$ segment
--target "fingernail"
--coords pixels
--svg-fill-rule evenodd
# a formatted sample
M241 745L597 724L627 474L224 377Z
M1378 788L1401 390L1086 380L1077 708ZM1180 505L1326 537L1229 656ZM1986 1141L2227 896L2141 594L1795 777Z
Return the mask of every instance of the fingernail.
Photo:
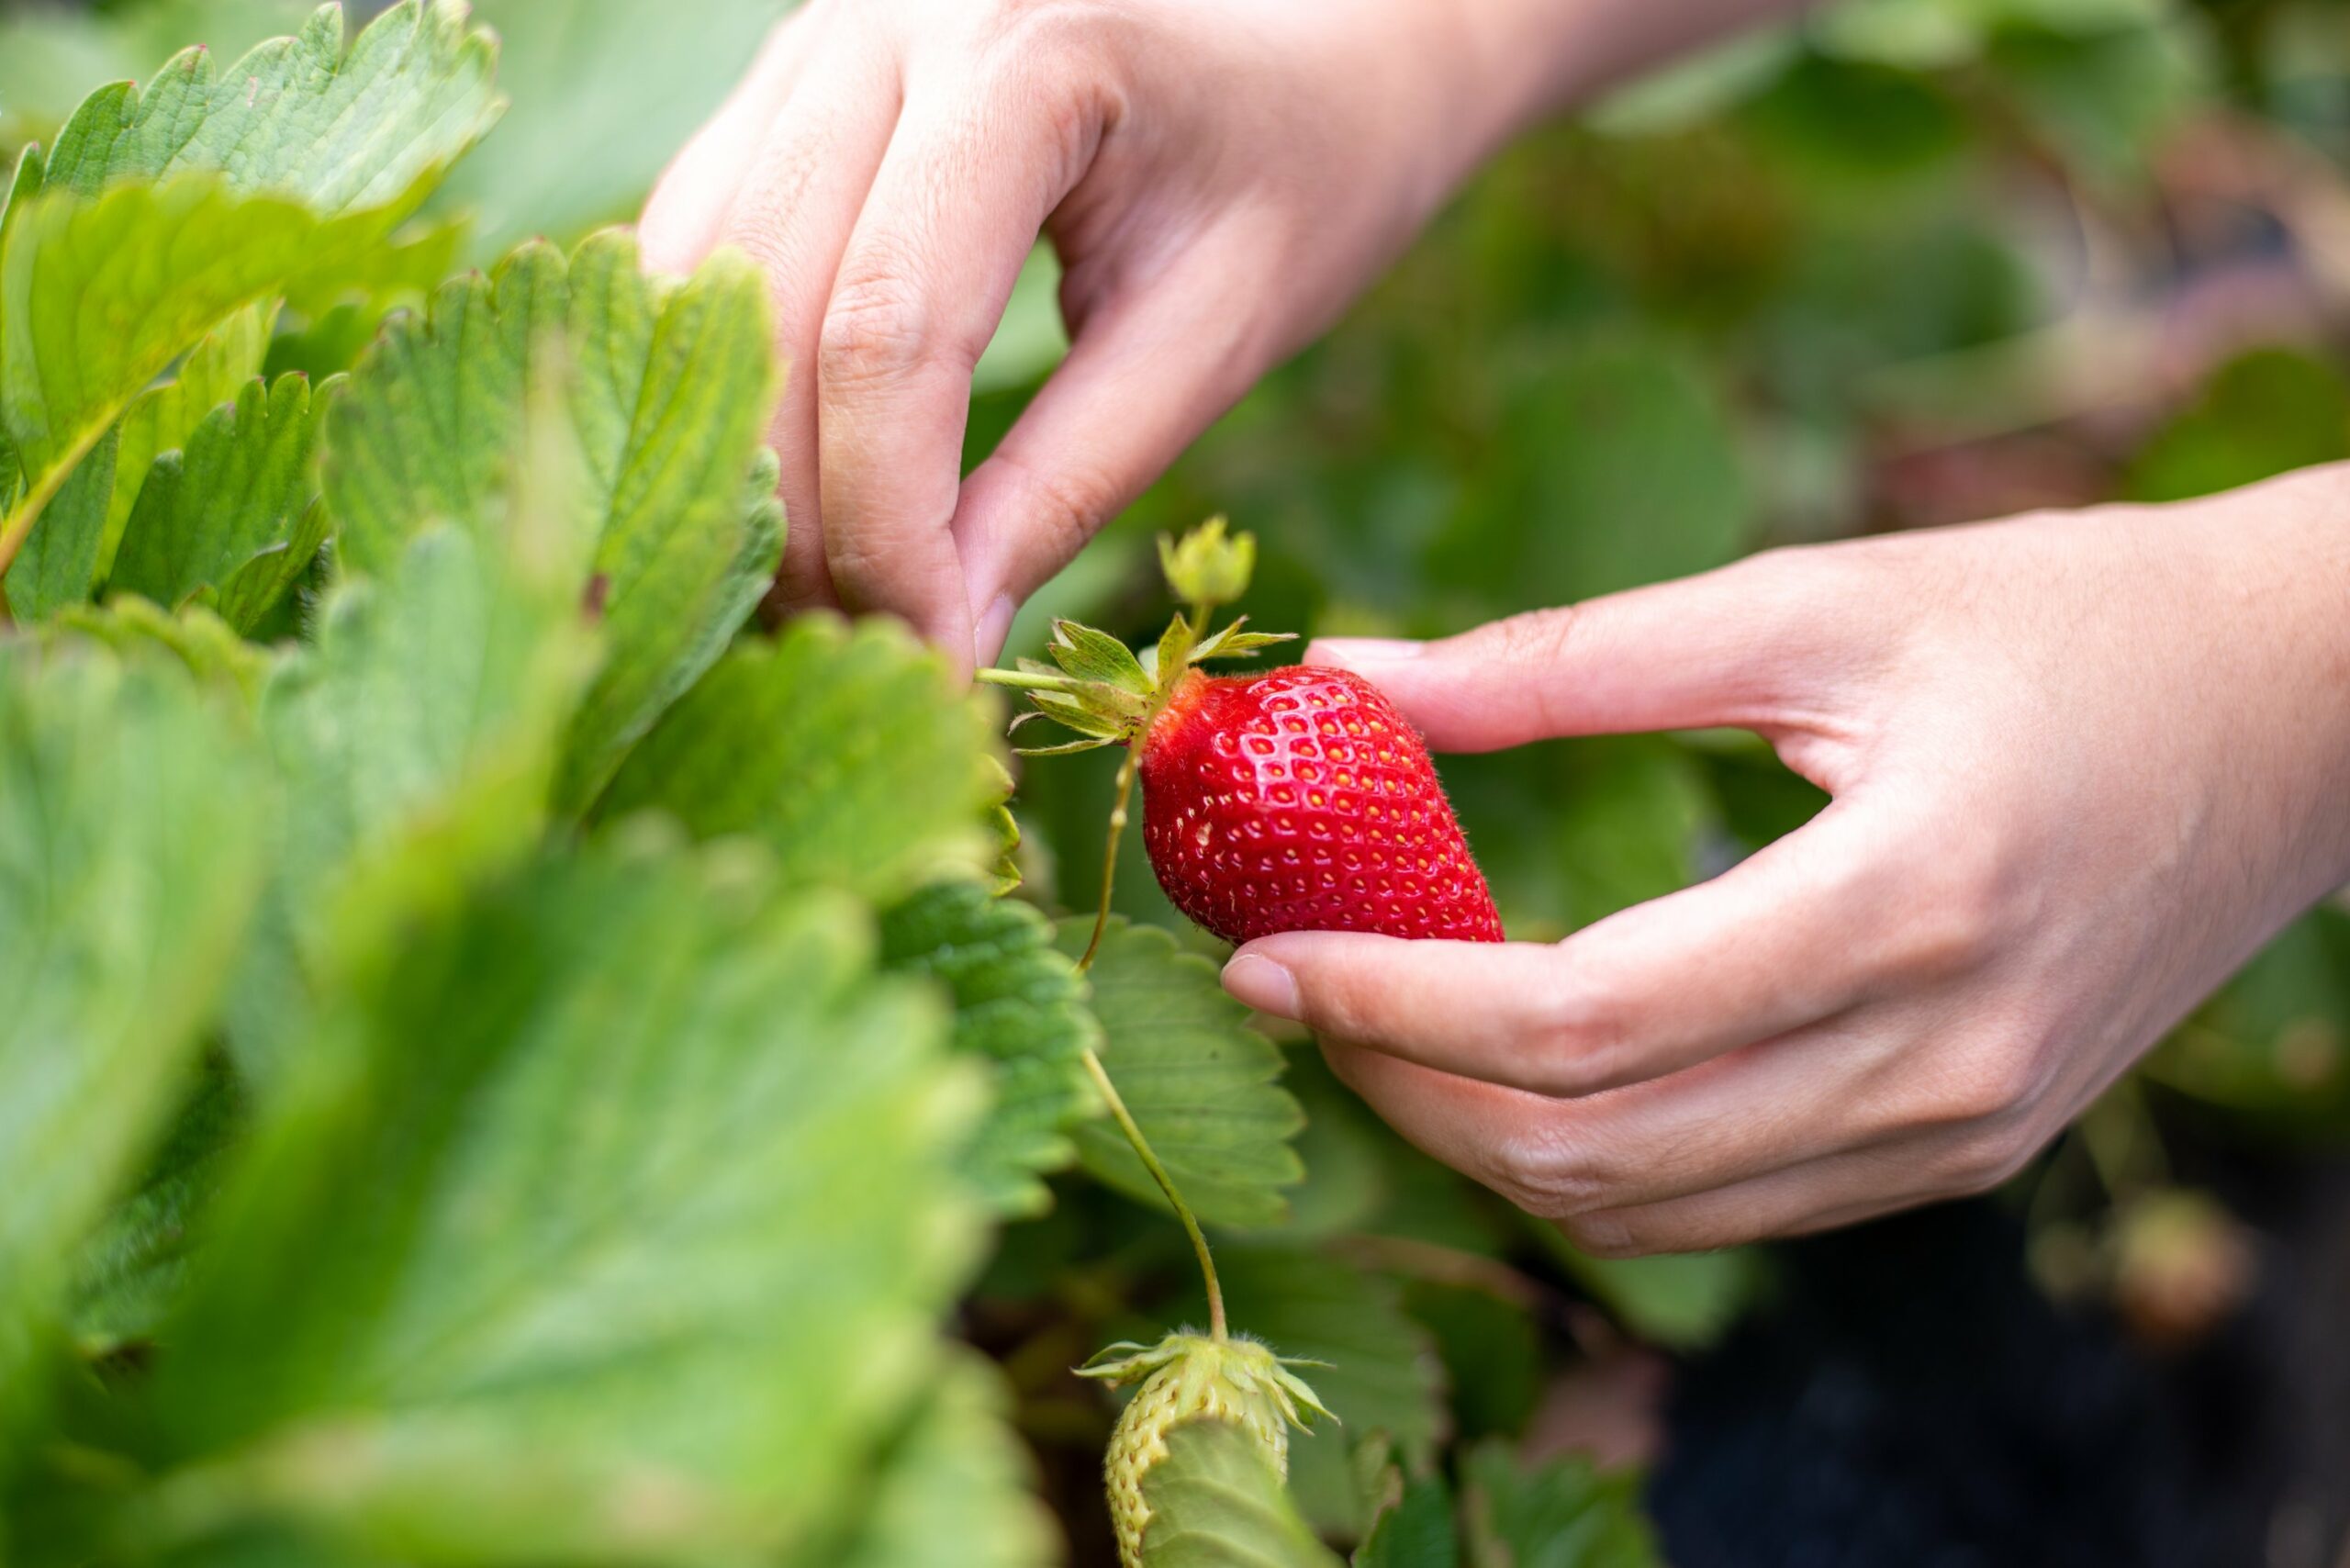
M1419 657L1426 651L1426 643L1408 640L1337 637L1316 639L1311 652L1315 658L1351 666L1367 666L1391 663Z
M1000 655L1018 608L1009 594L1000 594L993 600L975 628L975 661L981 666L992 664Z
M1297 984L1290 970L1272 960L1255 954L1243 954L1231 960L1223 969L1222 982L1230 994L1256 1011L1296 1020L1302 1013Z

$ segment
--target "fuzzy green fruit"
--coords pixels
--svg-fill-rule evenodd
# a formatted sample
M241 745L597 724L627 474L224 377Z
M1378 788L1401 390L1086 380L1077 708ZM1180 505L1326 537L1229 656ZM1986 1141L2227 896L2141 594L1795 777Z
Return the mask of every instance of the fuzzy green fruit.
M1116 1425L1104 1463L1107 1492L1124 1568L1143 1568L1142 1544L1150 1516L1143 1487L1144 1479L1168 1454L1166 1438L1173 1428L1194 1420L1216 1420L1238 1427L1251 1437L1277 1473L1286 1479L1290 1426L1306 1429L1314 1417L1331 1415L1307 1383L1286 1363L1263 1343L1245 1338L1216 1338L1178 1331L1151 1348L1125 1342L1104 1350L1080 1373L1118 1385L1142 1382Z

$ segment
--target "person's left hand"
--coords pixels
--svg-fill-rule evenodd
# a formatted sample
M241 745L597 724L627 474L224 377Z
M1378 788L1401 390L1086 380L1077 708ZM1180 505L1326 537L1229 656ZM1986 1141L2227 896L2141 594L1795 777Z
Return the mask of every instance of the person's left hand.
M1500 623L1431 645L1322 641L1307 655L1371 678L1441 750L1485 750L1556 735L1730 724L1756 731L1834 800L1811 823L1707 884L1612 915L1557 945L1420 942L1337 933L1292 933L1249 943L1228 964L1226 986L1250 1005L1311 1025L1338 1074L1409 1139L1608 1256L1707 1248L1844 1223L2002 1181L2293 913L2350 877L2350 465L2191 504L2048 516L1762 555L1717 573Z

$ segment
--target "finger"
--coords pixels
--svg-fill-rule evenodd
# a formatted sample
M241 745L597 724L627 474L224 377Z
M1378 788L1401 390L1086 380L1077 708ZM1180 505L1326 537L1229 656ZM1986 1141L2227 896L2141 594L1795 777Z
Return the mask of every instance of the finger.
M1232 297L1235 244L1208 240L1194 245L1142 288L1105 301L1088 314L1065 361L990 454L966 481L955 524L975 604L1002 611L981 659L994 657L1013 608L1058 571L1104 523L1152 482L1205 427L1233 404L1264 366L1267 356Z
M1782 1170L1838 1157L1888 1141L1866 1103L1869 1055L1841 1031L1818 1029L1768 1041L1667 1080L1580 1101L1559 1101L1465 1078L1334 1042L1324 1048L1335 1072L1414 1146L1485 1183L1532 1213L1553 1219L1673 1200L1750 1182Z
M839 269L823 323L816 393L827 565L845 602L854 609L895 610L957 659L972 658L974 614L953 527L960 486L962 437L974 367L1001 320L1017 275L1048 214L1080 176L1093 141L1081 119L1054 112L1046 83L1020 81L909 112L880 170Z
M1920 1160L1917 1146L1897 1143L1862 1148L1775 1171L1746 1182L1655 1203L1590 1211L1561 1222L1561 1228L1578 1247L1599 1257L1618 1258L1716 1249L1842 1227L1919 1204L1953 1198L1971 1189L1936 1180L1931 1160Z
M768 127L722 228L722 239L748 253L766 272L786 383L771 435L781 464L780 490L787 512L786 551L775 598L784 609L831 603L834 597L823 557L823 522L820 505L816 359L824 312L840 263L889 146L901 107L898 79L890 58L878 50L848 50L823 70L806 73Z
M1932 962L1936 912L1905 897L1876 813L1835 804L1814 822L1709 881L1606 918L1558 945L1412 941L1349 933L1296 932L1259 939L1239 949L1225 969L1225 985L1251 1006L1307 1024L1318 1033L1457 1074L1547 1096L1580 1096L1668 1075L1726 1051L1813 1024L1854 1006L1888 978L1924 973Z
M1306 660L1348 667L1375 682L1439 751L1484 751L1554 736L1726 725L1772 732L1800 727L1838 671L1864 652L1836 597L1849 556L1814 549L1771 553L1711 573L1493 622L1457 636L1426 644L1335 638L1315 641Z
M711 119L694 134L657 180L638 223L641 255L647 271L681 274L692 272L718 243L724 224L779 106L796 85L803 58L804 17L795 17L779 25L771 34L754 64Z

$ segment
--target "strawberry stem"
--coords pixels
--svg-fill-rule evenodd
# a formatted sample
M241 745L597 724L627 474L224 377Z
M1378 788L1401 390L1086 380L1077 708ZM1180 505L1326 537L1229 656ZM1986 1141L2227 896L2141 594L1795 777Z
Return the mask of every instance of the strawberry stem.
M1089 943L1077 967L1081 973L1090 968L1102 940L1111 909L1118 850L1128 820L1131 797L1137 771L1139 739L1128 745L1117 774L1114 801L1109 823L1096 917Z
M1172 1206L1192 1244L1203 1274L1210 1317L1210 1336L1219 1343L1228 1338L1226 1316L1220 1283L1207 1240L1199 1224L1124 1103L1097 1053L1088 1047L1081 1058L1110 1111L1135 1152Z

